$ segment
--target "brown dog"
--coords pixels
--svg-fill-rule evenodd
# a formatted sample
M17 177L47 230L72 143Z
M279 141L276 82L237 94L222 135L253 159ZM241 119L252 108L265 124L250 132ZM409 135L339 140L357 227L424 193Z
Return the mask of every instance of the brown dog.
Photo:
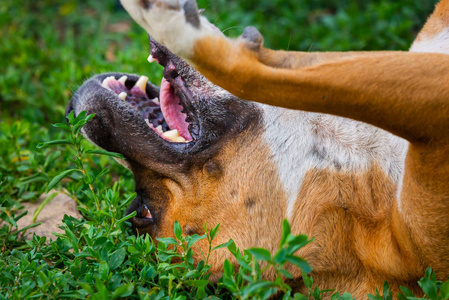
M83 129L88 138L105 149L122 153L127 159L123 163L134 172L138 196L129 209L139 211L133 222L137 231L157 237L172 235L173 223L178 219L186 234L201 233L205 223L211 226L221 222L221 231L217 244L232 238L241 249L256 246L276 250L280 237L282 219L288 218L295 233L306 233L316 240L298 252L314 267L312 274L318 286L351 292L357 298L381 288L386 279L396 293L402 284L417 292L417 281L430 265L441 279L449 276L449 91L449 29L448 0L441 2L411 48L412 52L309 53L274 51L262 47L262 36L253 28L247 28L240 39L228 40L204 18L199 16L194 1L161 0L121 0L129 13L152 36L150 61L156 60L166 68L160 89L133 75L113 74L99 75L86 82L74 96L68 108L76 113L85 110L98 116ZM213 273L218 276L223 260L232 256L225 250L220 250L212 257ZM291 272L300 279L300 270L291 267Z

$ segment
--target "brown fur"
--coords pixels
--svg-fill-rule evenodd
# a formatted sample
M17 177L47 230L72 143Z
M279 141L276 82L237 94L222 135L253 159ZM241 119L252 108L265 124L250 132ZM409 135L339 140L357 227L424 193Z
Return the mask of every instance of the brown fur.
M435 9L432 15L428 19L422 30L420 32L415 41L419 41L432 38L442 31L449 27L449 1L442 1L437 4Z
M405 164L405 173L400 198L396 195L397 185L375 161L367 170L327 169L311 169L307 172L296 200L290 222L294 233L305 233L315 238L314 242L299 250L298 254L311 263L315 282L322 288L335 288L340 292L350 291L357 298L381 289L384 280L388 280L393 291L397 294L401 285L407 286L419 295L418 281L428 266L433 267L439 279L447 279L449 273L449 55L435 53L383 52L312 53L277 51L263 48L261 36L250 30L239 40L230 40L221 35L205 33L203 37L194 40L193 51L185 51L189 57L183 57L212 82L240 98L286 108L336 115L371 124L410 141ZM222 149L206 162L195 166L184 173L158 178L151 170L132 167L138 185L144 190L157 190L155 203L163 204L164 216L149 233L155 236L171 236L174 220L180 221L185 233L202 233L202 227L205 222L211 227L221 222L221 233L217 243L226 242L227 238L234 237L238 248L263 247L275 252L281 233L280 224L287 214L287 195L270 152L270 147L262 137L262 126L255 126L224 143ZM442 0L417 39L428 39L449 28L449 0ZM232 256L224 250L215 253L211 259L215 280L220 273L223 260ZM290 270L297 278L301 276L300 270L290 266ZM295 280L296 289L303 290L300 280ZM204 253L208 250L204 241L199 246ZM147 24L140 14L136 14L143 25ZM159 208L150 208L157 212Z
M354 296L361 296L381 286L384 280L389 280L396 292L399 285L408 285L416 289L416 282L428 266L432 267L442 280L449 275L449 114L449 56L443 54L392 52L330 54L278 52L262 48L258 49L247 47L244 40L232 41L222 37L209 36L196 41L190 62L211 81L242 98L282 107L337 115L369 123L407 139L411 144L407 155L401 200L400 211L396 202L393 184L376 165L367 173L348 174L335 171L310 171L298 199L292 226L296 232L305 232L316 237L316 241L300 252L314 267L314 275L321 286L352 292ZM432 35L448 27L449 1L443 0L427 23L422 35ZM271 240L277 240L277 234L272 233Z
M384 281L395 282L400 285L405 285L417 288L416 279L413 285L408 284L423 274L424 270L417 262L415 255L410 251L404 252L397 243L395 225L392 221L392 213L395 209L394 198L396 187L380 168L374 165L371 169L363 173L341 172L334 170L309 170L295 205L295 215L291 221L292 231L297 232L302 232L315 237L314 243L299 251L300 255L310 262L314 269L312 274L320 283L320 288L336 288L339 292L351 291L356 298L362 297L369 291L381 290ZM358 283L352 288L347 286L349 281ZM397 290L398 286L392 283L393 288ZM326 277L330 276L331 280Z
M260 168L253 168L253 160L263 161L269 155L269 150L255 129L251 129L234 140L226 144L220 152L202 166L197 167L173 180L167 178L158 184L147 169L142 169L141 173L134 171L136 179L143 178L142 182L135 183L149 190L155 190L150 185L155 185L160 190L162 185L165 189L166 201L159 201L165 203L164 216L157 232L151 232L155 236L173 236L173 225L175 220L179 221L185 233L196 234L204 234L203 226L206 222L209 229L221 223L219 235L215 241L214 246L226 242L231 236L239 248L244 249L255 246L267 248L271 251L275 251L277 243L272 243L281 239L281 222L286 214L286 207L277 200L285 198L284 191L277 174L274 164L269 161L259 164ZM210 260L213 266L213 280L220 276L224 258L234 261L232 256L226 248L212 253ZM202 252L207 254L208 248L207 241L203 241L198 244ZM251 182L262 182L265 184L255 189ZM203 259L199 251L196 251L197 259ZM265 215L268 206L271 215ZM246 147L249 143L253 147ZM265 196L271 195L272 199Z

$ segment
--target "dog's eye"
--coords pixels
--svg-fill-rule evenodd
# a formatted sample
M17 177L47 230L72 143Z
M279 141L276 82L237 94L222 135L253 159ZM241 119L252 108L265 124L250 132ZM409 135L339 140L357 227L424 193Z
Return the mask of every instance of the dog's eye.
M143 217L147 216L146 215L149 211L148 207L144 204L143 203L141 210L141 216Z
M151 219L152 219L152 216L150 211L148 207L144 204L143 204L140 210L140 217Z

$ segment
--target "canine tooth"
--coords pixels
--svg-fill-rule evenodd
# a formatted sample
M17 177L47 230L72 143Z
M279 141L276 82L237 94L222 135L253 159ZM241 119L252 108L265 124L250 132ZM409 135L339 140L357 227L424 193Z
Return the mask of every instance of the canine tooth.
M125 100L127 96L127 93L125 92L121 92L118 96L120 99Z
M124 85L125 85L125 83L128 78L125 74L124 76L122 76L117 80Z
M154 63L152 62L156 61L151 54L147 57L149 58L147 59L149 63Z
M174 130L167 131L162 134L162 136L173 142L186 142L186 140L181 136L180 135L177 129L172 129Z
M176 139L178 136L179 138L179 133L177 129L172 129L174 130L170 130L163 133L162 135L167 138L171 140Z
M153 101L153 102L157 104L161 104L160 103L158 98L155 98L151 100Z
M141 91L145 93L147 81L148 81L148 77L144 76L141 76L138 80L135 85L135 87L138 87Z
M153 126L149 121L149 119L145 119L145 121L149 127L153 128Z
M181 136L179 136L176 141L176 142L181 143L186 143L187 141Z
M108 76L110 77L106 77L103 81L102 83L102 87L103 87L107 89L111 90L108 85L108 84L111 80L115 80L115 77L113 76Z
M160 125L156 127L156 131L160 134L162 135L163 133L162 126Z

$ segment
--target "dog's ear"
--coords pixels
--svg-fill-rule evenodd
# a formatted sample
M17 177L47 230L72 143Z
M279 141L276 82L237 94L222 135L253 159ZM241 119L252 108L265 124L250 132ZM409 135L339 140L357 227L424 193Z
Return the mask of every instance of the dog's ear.
M447 41L449 38L449 20L447 17L449 9L449 1L443 0L437 4L433 14L429 17L424 26L419 33L411 46L410 51L415 52L427 52L449 54L449 44Z

